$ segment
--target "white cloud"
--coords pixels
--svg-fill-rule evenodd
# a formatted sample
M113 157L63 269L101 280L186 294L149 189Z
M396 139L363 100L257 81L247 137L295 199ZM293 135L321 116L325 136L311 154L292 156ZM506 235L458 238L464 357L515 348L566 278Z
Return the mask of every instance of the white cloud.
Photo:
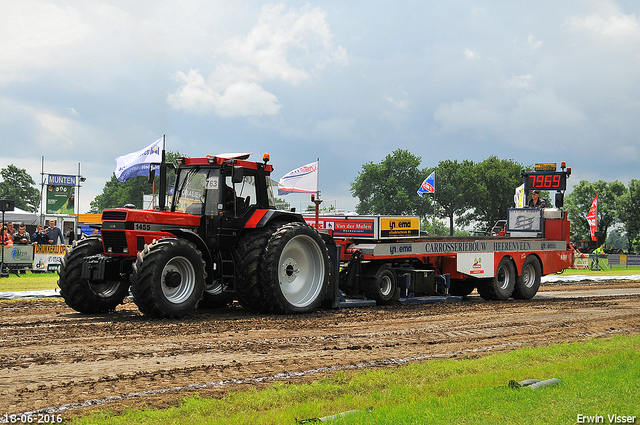
M29 77L34 71L48 68L53 63L61 65L67 54L62 54L65 50L80 43L90 30L89 26L84 22L80 13L75 8L63 8L49 2L26 0L18 2L3 2L0 19L0 84L12 80L22 80Z
M536 41L535 37L532 35L530 35L527 40L529 45L533 50L537 50L538 49L543 45L543 41L539 40Z
M398 109L405 111L409 111L409 101L406 99L395 99L385 94L384 98Z
M514 76L509 79L505 81L505 86L509 88L523 89L528 90L533 88L536 78L529 74L524 75L520 75Z
M346 52L341 46L334 47L331 33L326 20L326 14L318 8L304 7L299 10L287 10L283 4L263 6L258 23L243 37L232 37L213 53L217 63L215 69L206 80L197 70L192 70L187 74L178 71L175 78L184 84L176 93L169 95L168 102L172 107L202 114L213 112L223 117L273 115L278 113L281 106L276 96L265 89L261 84L270 80L278 80L295 85L309 78L330 63L346 64Z
M464 55L468 60L479 59L480 57L478 54L466 47L463 53Z
M638 21L638 17L634 16L626 15L615 12L609 16L595 15L591 15L580 17L575 17L568 20L566 24L569 29L574 30L585 30L588 32L602 36L618 38L616 37L638 36L640 33L640 26Z

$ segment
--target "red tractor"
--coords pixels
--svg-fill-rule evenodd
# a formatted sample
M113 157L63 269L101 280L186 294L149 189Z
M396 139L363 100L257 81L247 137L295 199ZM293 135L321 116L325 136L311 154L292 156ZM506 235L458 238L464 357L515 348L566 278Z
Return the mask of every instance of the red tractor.
M249 154L230 154L199 158L178 158L175 185L170 192L171 204L168 209L163 206L166 169L161 168L160 210L145 210L122 208L103 210L101 234L76 241L64 257L59 273L60 293L71 308L84 313L102 313L114 310L131 291L135 303L143 314L159 318L179 318L199 307L225 306L235 298L245 308L253 312L300 313L314 311L329 294L329 257L322 236L305 222L301 215L275 209L270 176L273 168L266 153L262 162L248 161Z

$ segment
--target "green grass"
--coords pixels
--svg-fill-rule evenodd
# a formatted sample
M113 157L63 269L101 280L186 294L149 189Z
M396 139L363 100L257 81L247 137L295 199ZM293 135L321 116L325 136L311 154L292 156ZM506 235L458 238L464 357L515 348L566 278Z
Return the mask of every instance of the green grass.
M58 273L34 273L28 272L25 274L21 274L17 276L11 273L9 277L0 278L0 292L32 291L41 290L54 289L58 288L57 283L58 277Z
M635 275L640 274L640 266L629 266L626 268L623 266L614 266L608 269L603 267L600 271L593 271L586 269L565 269L562 274L567 275L576 275L599 276L624 276Z
M311 383L298 385L277 383L266 389L234 392L221 399L202 398L196 395L184 398L179 406L166 409L128 410L118 415L105 412L75 419L73 424L295 424L297 419L317 418L354 410L361 411L330 422L338 424L560 424L575 423L578 415L602 415L608 422L606 414L631 415L640 419L640 366L640 336L626 337L619 336L603 339L591 339L584 342L554 345L540 348L528 348L471 359L439 359L397 367L356 372L339 372ZM528 378L547 379L559 378L563 384L534 391L528 388L512 389L507 385L510 380L520 381Z

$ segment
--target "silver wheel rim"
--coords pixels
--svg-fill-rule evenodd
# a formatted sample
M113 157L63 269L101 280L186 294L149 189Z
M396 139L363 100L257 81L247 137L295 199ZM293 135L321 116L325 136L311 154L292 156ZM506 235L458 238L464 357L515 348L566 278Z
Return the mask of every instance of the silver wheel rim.
M508 267L504 265L499 267L497 275L498 281L498 285L501 290L504 290L508 288L511 282L511 278Z
M210 285L206 285L205 288L204 292L210 295L221 295L223 291L222 283L217 280L213 280L213 281Z
M391 295L390 294L392 290L392 281L389 275L384 275L380 281L380 289L381 295L387 297L385 296Z
M193 266L187 258L183 257L174 257L166 264L162 272L161 283L163 294L168 301L175 304L181 303L187 300L191 295L195 289L196 285L196 274ZM169 272L174 272L180 275L181 280L179 285L175 287L168 286L166 282L166 277Z
M95 284L96 283L90 283L90 288L93 293L97 296L107 298L113 295L119 290L120 282L111 281L107 281L107 282Z
M533 265L529 264L528 264L523 268L522 277L522 281L525 287L529 288L533 287L533 286L535 282L535 271Z
M306 307L317 299L324 283L325 269L322 253L315 240L306 235L300 235L291 239L283 249L278 266L278 278L281 291L286 300L294 307Z

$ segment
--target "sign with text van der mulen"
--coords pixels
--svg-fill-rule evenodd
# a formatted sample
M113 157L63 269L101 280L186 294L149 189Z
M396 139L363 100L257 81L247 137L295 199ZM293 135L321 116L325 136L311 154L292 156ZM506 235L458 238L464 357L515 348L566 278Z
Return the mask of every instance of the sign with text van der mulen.
M76 176L64 175L59 175L49 174L47 181L46 214L74 214L74 209Z

